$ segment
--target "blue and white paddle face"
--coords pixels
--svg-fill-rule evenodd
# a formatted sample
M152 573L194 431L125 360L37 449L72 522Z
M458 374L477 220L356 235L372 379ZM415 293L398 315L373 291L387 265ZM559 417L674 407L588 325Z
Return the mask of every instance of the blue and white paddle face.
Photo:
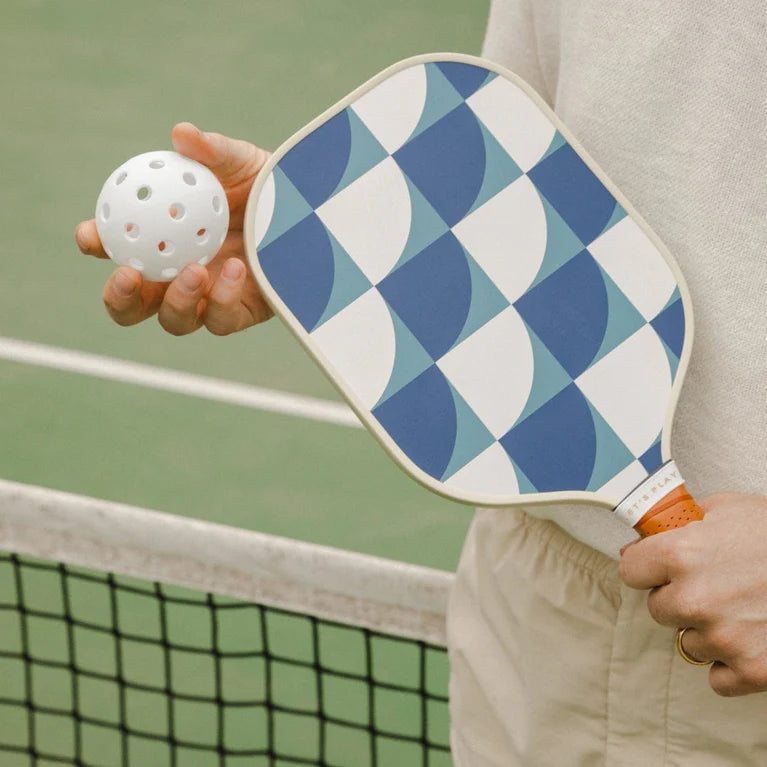
M660 244L591 162L573 147L564 127L523 83L477 59L421 57L399 65L362 88L280 149L259 177L248 209L246 237L252 266L268 298L394 458L421 483L458 500L489 505L573 498L612 505L662 463L661 433L670 419L689 349L678 273Z

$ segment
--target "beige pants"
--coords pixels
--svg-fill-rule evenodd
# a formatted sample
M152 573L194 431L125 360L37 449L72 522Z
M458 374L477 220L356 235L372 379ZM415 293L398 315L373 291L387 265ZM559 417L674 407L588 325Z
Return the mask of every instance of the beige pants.
M707 685L708 668L688 665L676 654L673 630L655 625L646 609L646 594L627 589L619 580L616 562L571 538L553 523L532 518L521 511L478 511L465 545L450 606L448 630L451 653L451 703L453 756L457 767L572 767L604 765L611 767L720 767L735 765L767 765L767 693L732 699L719 698Z

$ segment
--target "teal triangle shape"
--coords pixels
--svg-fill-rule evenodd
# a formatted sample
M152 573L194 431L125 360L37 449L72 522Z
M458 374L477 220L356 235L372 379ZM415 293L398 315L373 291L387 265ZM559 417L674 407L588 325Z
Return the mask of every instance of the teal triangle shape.
M485 174L478 195L469 212L469 214L485 203L499 192L507 187L524 173L512 158L480 121L478 121L483 138L485 149Z
M491 82L497 77L498 77L498 73L492 71L488 71L487 75L481 86L475 92L479 91Z
M555 133L549 146L544 154L538 162L542 161L558 150L558 149L567 144L567 142L563 135L557 130Z
M627 214L620 204L616 202L612 215L603 229L599 236L605 233L624 218L625 218Z
M471 285L471 300L465 324L454 345L456 346L509 306L509 302L481 268L468 253L464 250L470 273Z
M672 382L676 377L680 361L680 360L672 350L667 345L659 335L658 337L663 347L669 362Z
M587 401L594 423L596 438L596 452L595 461L590 480L586 489L590 491L597 490L608 482L616 475L634 461L636 458L588 400Z
M513 467L517 476L519 491L520 495L529 494L535 494L539 492L537 488L533 484L522 470L517 464L517 463L510 459Z
M515 425L523 421L562 390L572 383L572 379L535 333L526 325L533 349L533 382L527 402Z
M435 363L420 343L395 312L388 307L393 322L395 337L395 359L389 382L375 406L376 408Z
M602 343L595 357L590 364L593 365L614 349L647 323L644 318L619 288L601 267L599 267L602 278L605 284L608 304L607 309L608 314L605 332Z
M328 232L332 250L334 263L333 285L328 303L320 319L315 326L315 328L330 319L372 287L371 283L348 254L330 232Z
M275 200L272 218L266 233L259 246L263 248L312 213L313 209L284 173L277 164L271 173L275 184Z
M421 133L461 104L465 100L435 64L429 63L425 67L427 81L424 107L418 123L409 137L408 141Z
M413 183L403 174L409 191L411 204L411 226L407 241L400 257L391 272L395 270L419 253L449 231L449 227Z
M680 291L678 286L676 286L671 296L663 308L658 314L659 314L666 310L670 306L677 301L680 300L681 296Z
M556 210L543 196L539 194L544 210L547 227L547 236L546 247L540 268L531 286L533 287L545 279L584 249L584 245Z
M346 169L333 194L339 192L383 160L389 156L387 152L367 127L352 109L347 109L351 135L350 154Z
M444 481L462 468L495 442L495 438L456 390L451 386L451 392L454 400L457 422L455 443L449 464L441 478Z

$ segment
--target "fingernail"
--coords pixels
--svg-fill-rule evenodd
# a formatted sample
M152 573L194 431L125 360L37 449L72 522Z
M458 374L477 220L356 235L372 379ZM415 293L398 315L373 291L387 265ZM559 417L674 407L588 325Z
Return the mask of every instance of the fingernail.
M122 297L128 297L133 294L136 286L135 280L122 272L118 272L115 277L114 286L115 292Z
M180 274L179 279L182 286L189 292L194 292L199 289L202 282L202 278L194 269L186 268Z
M221 274L223 278L231 282L236 282L241 277L243 264L239 260L231 259L224 264Z

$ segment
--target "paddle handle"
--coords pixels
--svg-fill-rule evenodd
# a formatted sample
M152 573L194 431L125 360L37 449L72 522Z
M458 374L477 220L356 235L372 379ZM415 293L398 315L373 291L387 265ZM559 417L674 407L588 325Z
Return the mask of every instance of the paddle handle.
M633 528L643 537L682 527L691 522L703 519L704 513L687 490L683 479L674 461L670 459L644 480L615 507L614 511L618 518Z
M674 489L658 502L646 513L641 518L634 528L641 536L645 537L669 530L682 527L691 522L703 519L704 513L687 490L684 483Z

